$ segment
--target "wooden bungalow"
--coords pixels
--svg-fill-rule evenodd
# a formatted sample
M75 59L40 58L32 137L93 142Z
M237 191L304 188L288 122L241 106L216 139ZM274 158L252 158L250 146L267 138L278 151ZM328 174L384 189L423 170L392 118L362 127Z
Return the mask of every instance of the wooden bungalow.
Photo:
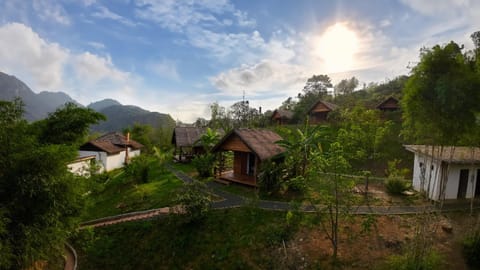
M192 127L175 127L172 138L172 142L175 146L174 154L174 158L178 161L188 161L192 159L196 155L204 153L203 147L199 141L202 135L206 132L206 128Z
M384 112L391 111L396 111L400 109L399 102L396 98L389 96L391 97L389 97L377 105L375 108L380 110Z
M324 101L320 100L314 104L308 112L310 125L311 124L319 124L327 121L328 114L332 111L338 108L338 106L334 104Z
M271 117L272 124L273 123L274 123L278 125L282 125L290 123L293 117L293 112L286 110L280 109L276 109L273 113Z
M228 170L222 166L216 173L216 177L221 180L230 181L252 186L257 186L257 178L259 171L262 162L274 158L278 158L280 154L284 152L284 148L276 144L276 142L283 139L278 134L270 130L258 129L245 129L236 129L225 135L222 139L212 150L212 152L220 152L221 154L225 151L232 151L234 156L233 163L233 170Z

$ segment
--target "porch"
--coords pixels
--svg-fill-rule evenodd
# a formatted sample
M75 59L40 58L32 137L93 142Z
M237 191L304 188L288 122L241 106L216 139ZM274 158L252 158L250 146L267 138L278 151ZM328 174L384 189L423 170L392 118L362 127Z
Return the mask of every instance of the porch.
M255 176L251 176L243 174L234 173L233 170L228 170L230 171L225 171L216 176L218 177L217 178L228 181L238 183L255 187L257 187Z

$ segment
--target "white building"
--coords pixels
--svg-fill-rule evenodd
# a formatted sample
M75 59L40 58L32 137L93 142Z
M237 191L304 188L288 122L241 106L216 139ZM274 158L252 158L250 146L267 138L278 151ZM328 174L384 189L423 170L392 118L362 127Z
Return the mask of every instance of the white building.
M67 165L69 171L77 175L89 177L90 175L90 169L92 165L92 163L95 159L95 155L92 155L88 156L81 156L76 159L68 164Z
M104 171L110 171L114 169L123 167L126 162L131 158L140 155L140 149L143 148L143 145L133 140L129 139L129 137L116 132L110 132L96 139L83 144L80 148L79 153L81 157L89 156L93 155L98 163Z
M480 148L443 146L445 147L435 146L432 151L432 146L420 145L404 145L407 150L414 153L413 180L413 186L415 190L426 193L431 200L441 200L443 195L445 199L451 199L480 198Z

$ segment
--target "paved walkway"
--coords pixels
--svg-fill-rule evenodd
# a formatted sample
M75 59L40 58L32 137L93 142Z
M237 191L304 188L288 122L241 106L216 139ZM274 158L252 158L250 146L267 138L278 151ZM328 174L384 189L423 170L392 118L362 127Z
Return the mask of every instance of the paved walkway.
M397 206L369 206L367 205L355 206L351 208L351 213L361 215L367 214L382 215L389 215L412 214L428 212L442 212L451 211L468 210L469 206L467 207L463 204L454 204L450 205L444 205L443 211L431 205L421 206L395 205ZM102 218L85 222L81 224L81 228L90 227L101 227L124 222L156 218L167 215L172 212L179 213L183 211L180 206L175 206L134 212ZM223 198L223 200L212 202L212 209L220 209L240 207L247 204L248 199L238 195L227 192L222 189L222 184L215 182L208 182L207 187L217 196ZM263 200L259 200L256 206L262 209L285 211L292 209L292 205L287 202ZM196 181L184 173L175 169L171 166L167 164L167 168L185 183L190 183ZM308 212L314 212L313 206L302 206L299 211ZM478 202L473 209L480 209Z

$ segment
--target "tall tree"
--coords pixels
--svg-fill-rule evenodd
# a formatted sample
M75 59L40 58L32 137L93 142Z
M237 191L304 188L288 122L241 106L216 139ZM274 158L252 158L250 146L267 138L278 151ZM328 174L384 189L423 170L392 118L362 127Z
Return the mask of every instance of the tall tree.
M52 255L58 255L63 249L64 242L78 224L78 218L83 206L84 181L80 181L67 170L67 163L75 158L77 153L75 148L67 145L74 142L61 140L61 144L47 144L43 141L39 141L32 130L34 126L21 118L23 109L20 101L13 102L0 102L0 122L3 126L0 130L0 191L0 254L0 269L25 269L38 260L51 258ZM85 130L79 130L79 134L84 134ZM73 140L78 139L72 135Z
M351 94L359 84L359 80L355 77L353 77L349 79L342 79L339 83L334 86L334 90L335 96L340 95Z
M39 140L44 143L49 144L79 144L83 142L88 134L90 125L95 124L102 120L106 119L104 115L93 110L93 109L80 107L73 103L68 103L63 107L58 109L49 115L46 119L36 122L35 124L39 129Z

